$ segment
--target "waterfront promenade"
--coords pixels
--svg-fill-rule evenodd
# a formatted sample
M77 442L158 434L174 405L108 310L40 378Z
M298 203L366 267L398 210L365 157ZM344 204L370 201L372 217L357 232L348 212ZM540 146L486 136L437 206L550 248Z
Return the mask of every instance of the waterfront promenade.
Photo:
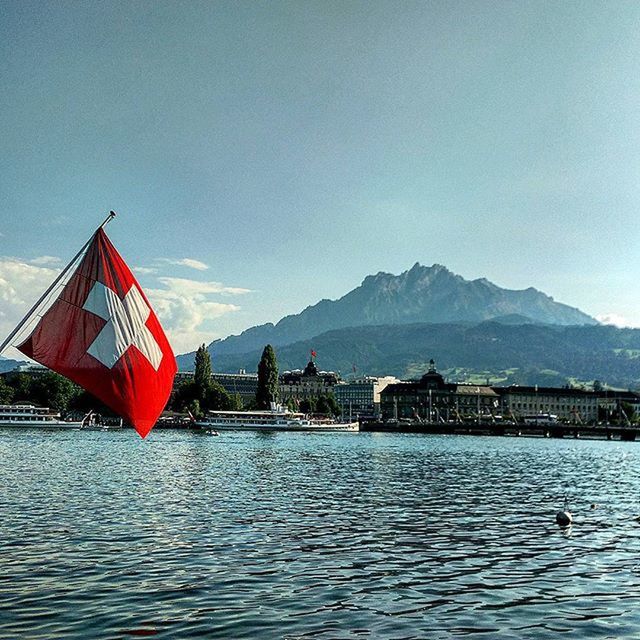
M517 423L492 423L471 421L452 423L429 423L423 422L365 421L360 424L360 431L374 432L452 435L482 435L525 437L561 438L580 438L606 440L634 441L640 437L640 426L636 425L623 426L619 425L587 425L558 423L551 425Z

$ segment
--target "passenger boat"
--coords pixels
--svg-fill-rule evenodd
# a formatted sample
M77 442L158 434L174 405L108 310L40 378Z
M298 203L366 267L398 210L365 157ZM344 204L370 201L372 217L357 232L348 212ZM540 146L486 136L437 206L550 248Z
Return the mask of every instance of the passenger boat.
M62 419L59 414L52 413L49 408L43 407L38 407L28 404L17 404L15 405L0 405L0 427L63 429L79 429L83 425L82 421L67 421Z
M302 432L313 431L327 432L342 431L350 432L359 431L359 422L340 423L329 420L324 420L309 418L305 414L292 412L280 406L276 406L269 410L243 411L209 411L204 419L195 421L195 426L207 430L221 431L232 430L277 431L298 431Z

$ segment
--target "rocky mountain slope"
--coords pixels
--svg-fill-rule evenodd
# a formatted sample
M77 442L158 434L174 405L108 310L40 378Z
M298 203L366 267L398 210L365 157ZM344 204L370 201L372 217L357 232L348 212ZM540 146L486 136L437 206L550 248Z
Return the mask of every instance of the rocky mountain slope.
M337 329L383 325L403 325L417 323L478 322L496 318L520 318L524 321L554 325L596 325L596 320L577 309L555 301L549 296L533 288L522 290L510 290L499 287L483 278L469 281L440 265L426 267L416 263L411 269L398 275L381 272L365 278L361 285L337 300L323 300L295 315L286 316L274 325L270 323L253 327L236 336L212 343L210 350L215 357L252 352L269 343L276 347L286 346ZM180 368L189 368L193 353L178 357Z

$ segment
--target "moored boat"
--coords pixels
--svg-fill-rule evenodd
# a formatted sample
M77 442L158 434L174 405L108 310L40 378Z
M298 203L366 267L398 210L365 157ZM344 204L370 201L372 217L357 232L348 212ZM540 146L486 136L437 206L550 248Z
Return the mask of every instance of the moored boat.
M31 428L72 429L79 429L82 425L82 421L67 421L62 419L59 414L53 413L46 407L38 407L28 404L16 404L14 405L0 405L0 427Z
M95 414L94 412L89 412L83 419L80 427L82 430L97 431L110 431L123 429L123 419L115 420L111 418L104 418Z
M328 432L341 431L353 432L359 430L359 422L349 422L343 423L327 420L313 419L302 413L291 412L279 405L269 410L243 411L209 411L204 419L195 421L195 426L207 430L223 431L228 430L281 431L299 431L303 432L312 431Z

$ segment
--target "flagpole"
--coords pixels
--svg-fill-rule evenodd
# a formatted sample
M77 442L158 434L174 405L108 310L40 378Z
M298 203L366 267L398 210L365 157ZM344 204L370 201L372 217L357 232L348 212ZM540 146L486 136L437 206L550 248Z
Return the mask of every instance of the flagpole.
M109 214L83 246L72 259L44 293L32 307L15 328L5 340L0 347L0 354L2 354L12 340L19 332L46 298L62 279L90 244L97 233L101 229L113 219L116 215L115 211L110 211Z

